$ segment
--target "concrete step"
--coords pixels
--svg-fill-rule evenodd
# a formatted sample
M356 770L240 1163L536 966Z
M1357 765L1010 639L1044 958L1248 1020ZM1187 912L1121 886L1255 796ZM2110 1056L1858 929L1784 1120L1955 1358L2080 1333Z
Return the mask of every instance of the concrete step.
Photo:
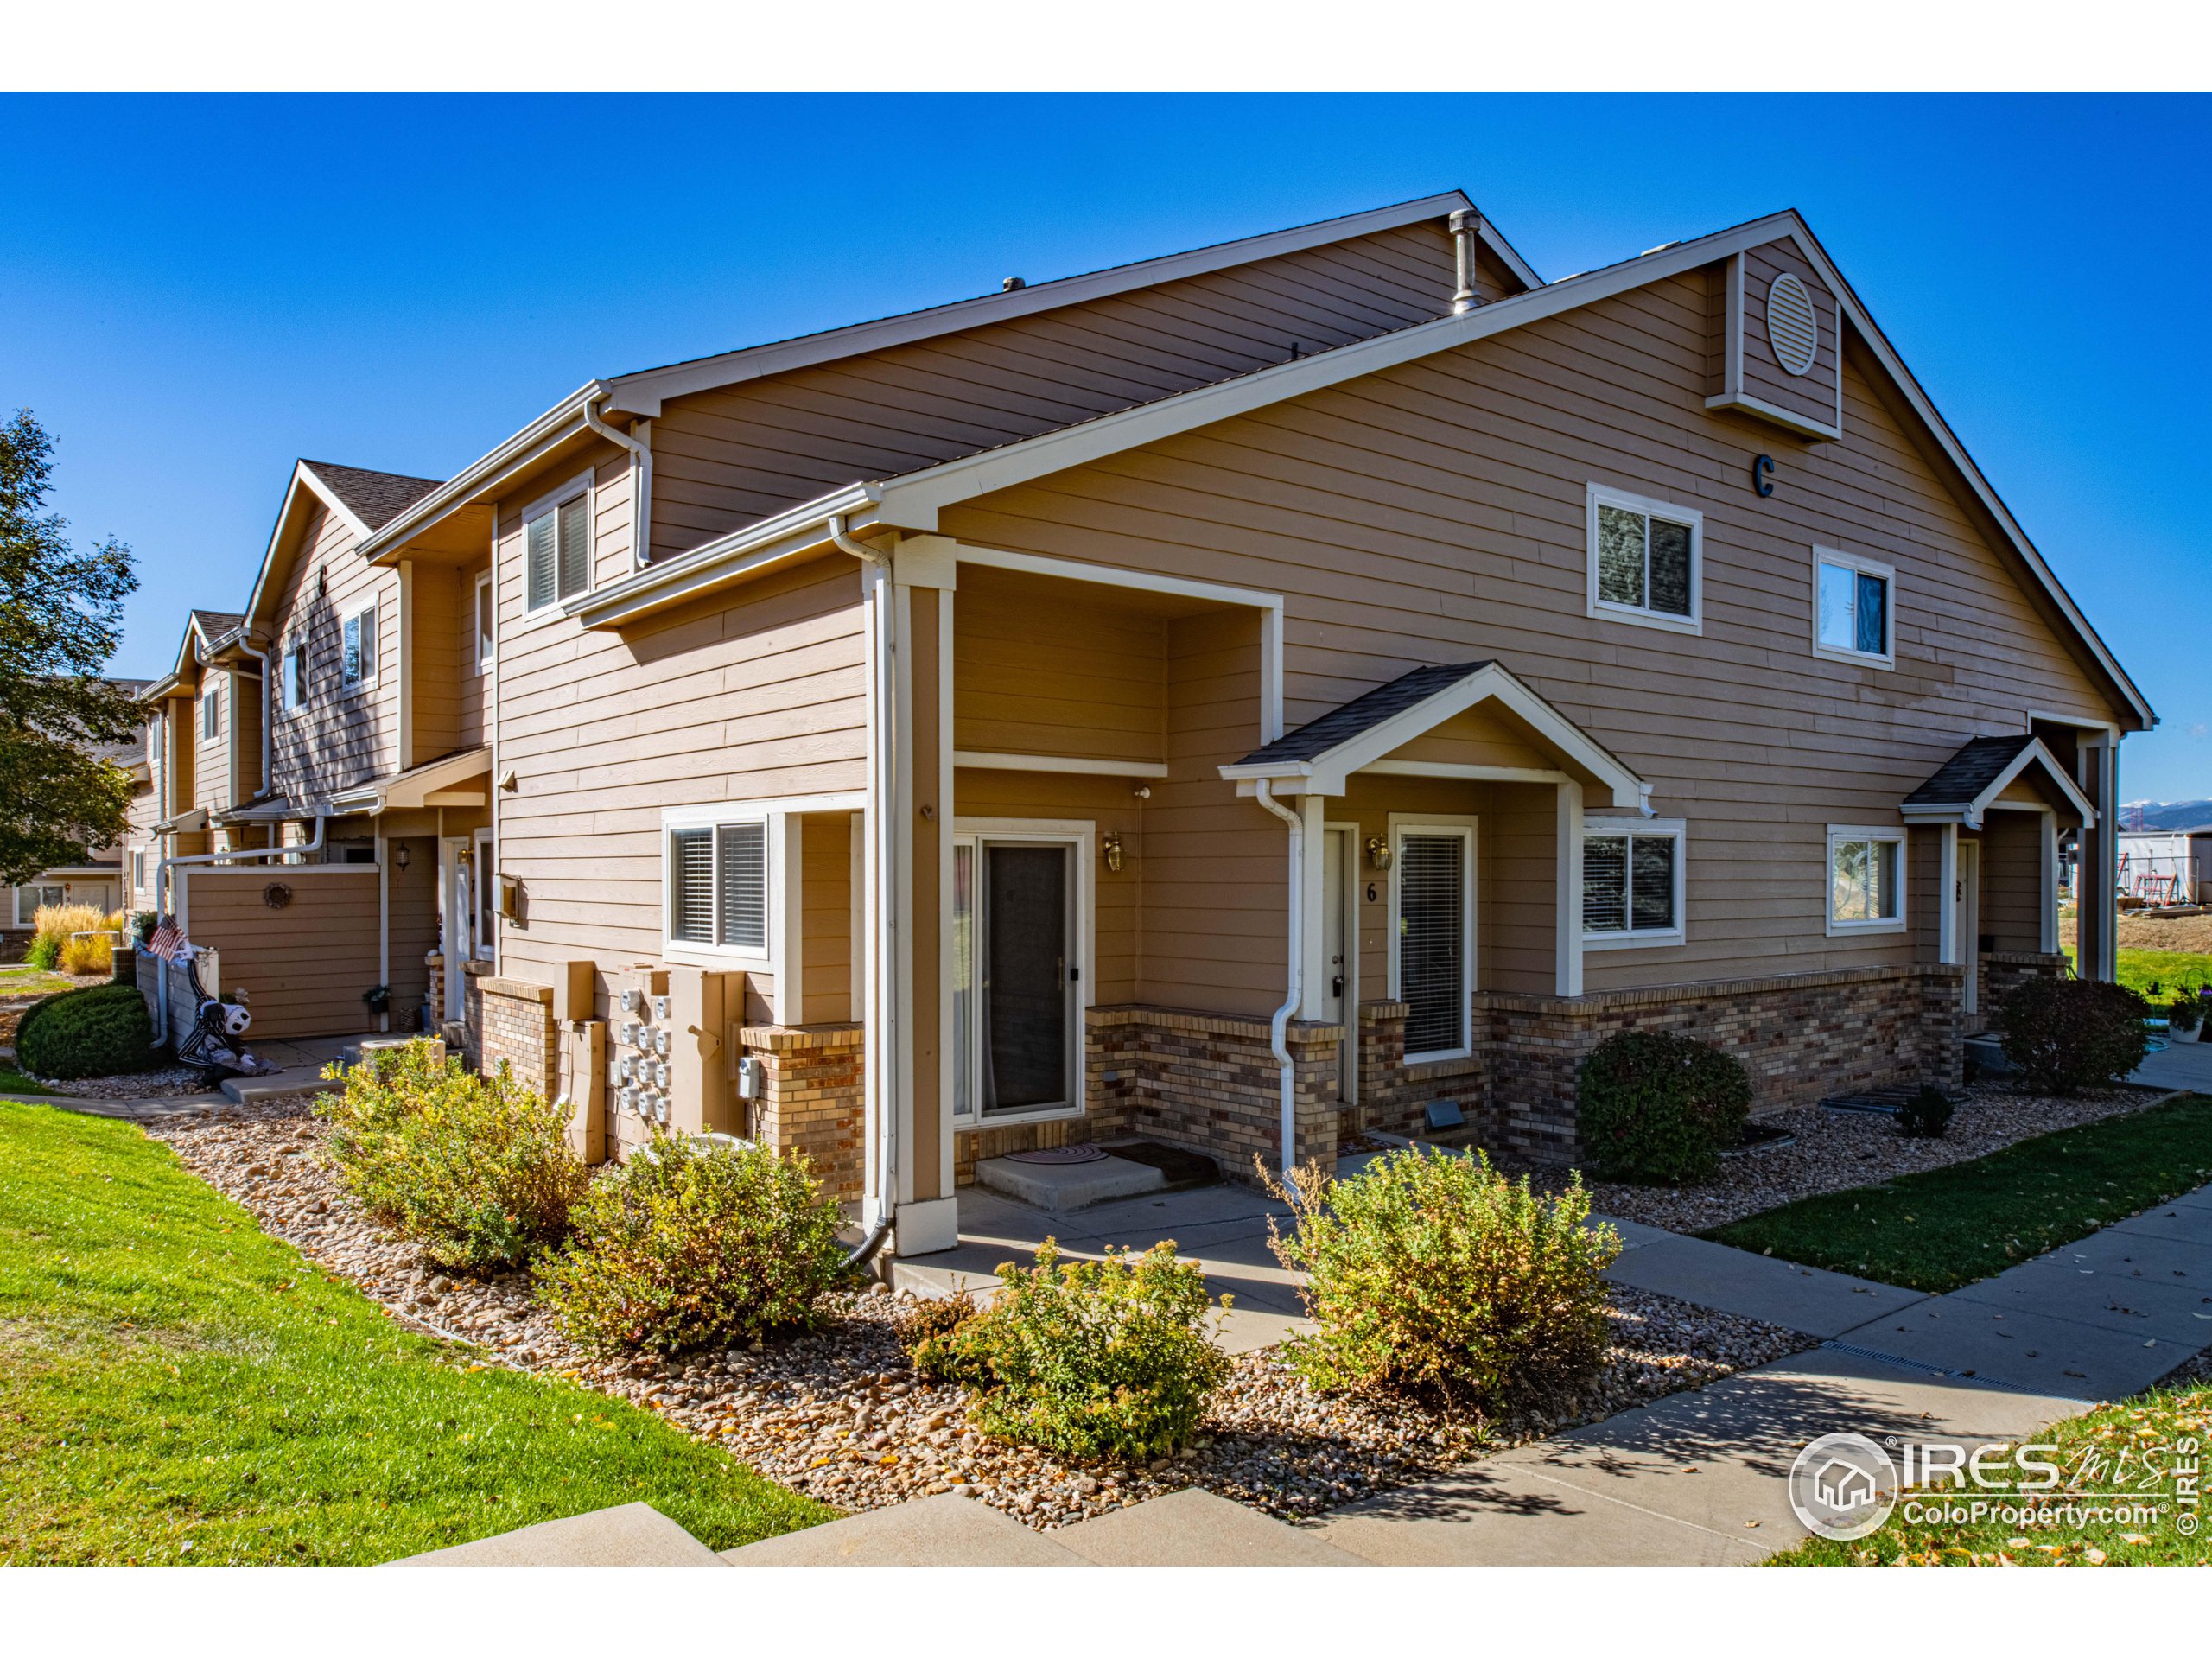
M721 1559L736 1567L855 1566L1082 1567L1089 1561L992 1507L966 1497L942 1494L871 1511L725 1552Z
M647 1503L639 1502L546 1522L387 1563L397 1567L722 1567L725 1561L685 1529Z
M1103 1159L1079 1164L1050 1165L1023 1162L1007 1156L985 1160L976 1165L976 1182L988 1189L1033 1207L1058 1213L1162 1190L1169 1184L1162 1170L1109 1154Z
M315 1073L288 1069L262 1077L225 1078L219 1085L220 1092L236 1105L249 1105L277 1098L334 1092L342 1089L342 1084L325 1081Z
M1052 1535L1064 1548L1096 1565L1117 1567L1238 1567L1246 1566L1355 1567L1372 1564L1309 1530L1297 1528L1201 1489L1191 1488L1076 1524Z

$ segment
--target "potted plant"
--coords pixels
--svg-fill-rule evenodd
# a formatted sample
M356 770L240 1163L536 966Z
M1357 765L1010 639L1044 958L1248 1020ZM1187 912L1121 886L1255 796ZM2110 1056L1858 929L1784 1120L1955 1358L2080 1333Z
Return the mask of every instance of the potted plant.
M2190 990L2176 996L2168 1009L2168 1033L2170 1040L2178 1042L2196 1042L2199 1040L2203 1017L2203 1002L2199 991Z
M371 1014L379 1016L388 1012L391 1003L391 990L389 985L378 984L370 988L362 994L362 998Z

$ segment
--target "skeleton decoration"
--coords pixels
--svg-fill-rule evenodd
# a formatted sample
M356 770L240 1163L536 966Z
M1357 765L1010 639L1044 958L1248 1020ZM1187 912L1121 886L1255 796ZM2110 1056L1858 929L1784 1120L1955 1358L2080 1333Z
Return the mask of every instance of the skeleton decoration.
M209 994L200 981L196 956L186 956L187 973L197 1001L196 1024L176 1047L178 1063L200 1071L202 1085L211 1087L228 1077L259 1077L281 1069L261 1061L243 1047L239 1040L252 1023L244 989L237 990L229 1002Z

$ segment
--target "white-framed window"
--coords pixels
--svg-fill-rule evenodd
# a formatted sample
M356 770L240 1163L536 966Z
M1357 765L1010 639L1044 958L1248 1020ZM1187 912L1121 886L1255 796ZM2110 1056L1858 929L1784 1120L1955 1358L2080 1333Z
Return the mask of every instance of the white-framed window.
M1603 949L1678 944L1685 939L1686 837L1683 820L1592 818L1584 824L1582 912L1585 949Z
M296 711L305 707L308 699L308 657L307 643L303 638L292 642L285 648L282 659L282 689L283 707L288 711Z
M478 829L474 835L471 887L474 915L474 923L475 955L480 959L492 960L497 956L498 878L494 867L493 832L489 828Z
M1817 546L1814 548L1814 653L1819 657L1884 667L1895 667L1896 588L1894 567L1840 550Z
M378 605L372 601L345 616L342 622L341 664L341 687L347 690L374 684L378 674Z
M1906 834L1903 829L1831 826L1827 832L1827 932L1831 935L1903 931L1905 926Z
M493 663L496 640L495 590L492 573L487 571L477 577L474 586L475 668L479 674L490 673Z
M220 712L220 689L219 684L211 683L203 689L200 700L202 738L206 741L213 741L219 737L221 730Z
M1459 1058L1471 1052L1471 996L1474 988L1475 892L1475 821L1471 818L1396 818L1389 823L1393 856L1389 888L1389 982L1392 999L1408 1004L1404 1058L1409 1063Z
M531 505L524 514L525 609L535 612L587 593L592 585L592 478L587 473Z
M1651 499L1593 483L1587 486L1587 613L1591 615L1692 633L1701 632L1703 516L1700 511Z
M747 809L741 815L675 819L665 825L667 938L671 946L766 962L771 956L772 894L768 816L760 809Z
M60 906L67 901L67 888L60 883L20 887L16 889L16 924L21 927L35 926L35 912L42 906Z
M132 850L130 855L131 884L134 893L146 887L146 867L147 853L143 849Z

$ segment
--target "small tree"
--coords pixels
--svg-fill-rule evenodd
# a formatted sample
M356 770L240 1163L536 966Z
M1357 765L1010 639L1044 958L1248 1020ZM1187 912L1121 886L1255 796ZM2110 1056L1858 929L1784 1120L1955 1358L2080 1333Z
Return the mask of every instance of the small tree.
M130 690L98 676L118 645L121 602L137 586L130 550L112 537L84 552L72 547L61 517L44 511L50 486L52 441L26 409L0 428L0 885L21 885L50 867L82 862L94 848L116 842L124 834L131 791L126 773L89 752L91 746L126 742L137 736L143 714Z

